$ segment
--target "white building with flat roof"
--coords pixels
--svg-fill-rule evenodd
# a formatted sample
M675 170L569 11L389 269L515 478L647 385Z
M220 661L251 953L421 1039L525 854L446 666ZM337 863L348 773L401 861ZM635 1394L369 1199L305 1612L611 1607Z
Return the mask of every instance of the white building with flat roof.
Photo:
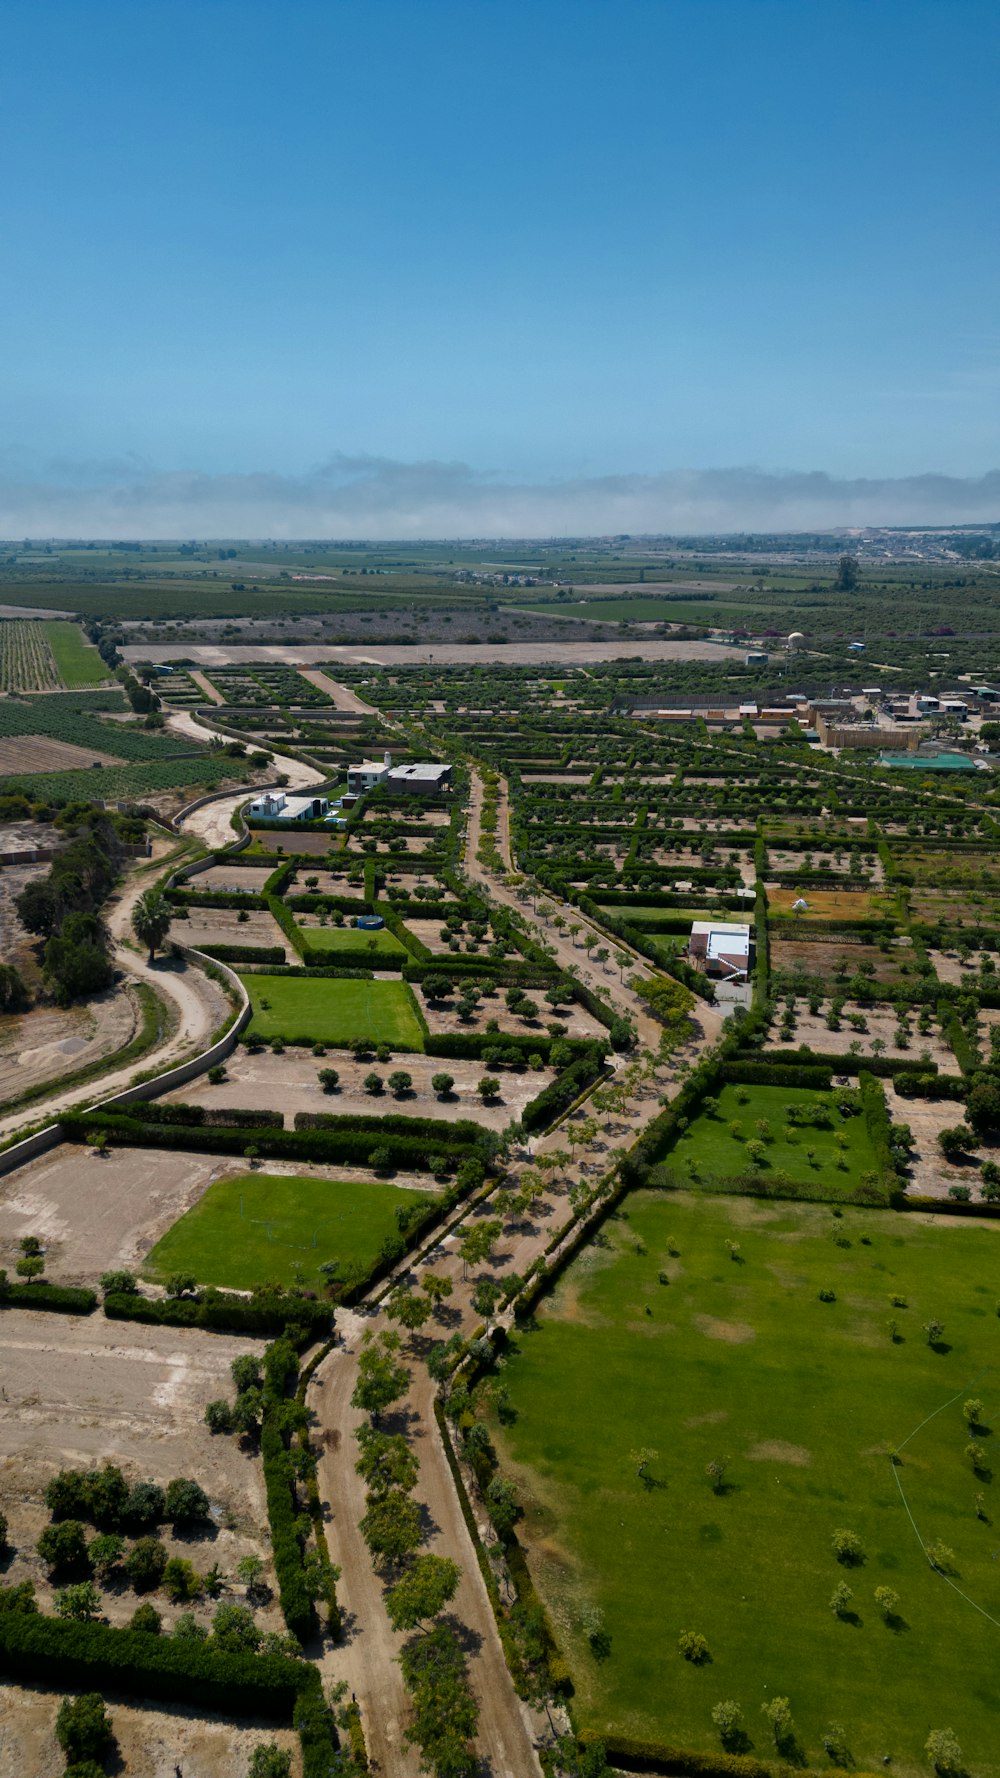
M705 921L693 921L688 950L691 962L707 976L728 981L746 981L749 972L751 959L751 929L749 923Z

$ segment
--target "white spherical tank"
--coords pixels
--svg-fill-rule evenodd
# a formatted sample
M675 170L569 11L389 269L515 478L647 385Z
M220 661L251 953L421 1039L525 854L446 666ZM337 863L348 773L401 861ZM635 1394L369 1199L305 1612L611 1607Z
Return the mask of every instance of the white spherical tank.
M787 639L787 647L789 651L796 651L802 648L805 643L805 638L802 632L791 632Z

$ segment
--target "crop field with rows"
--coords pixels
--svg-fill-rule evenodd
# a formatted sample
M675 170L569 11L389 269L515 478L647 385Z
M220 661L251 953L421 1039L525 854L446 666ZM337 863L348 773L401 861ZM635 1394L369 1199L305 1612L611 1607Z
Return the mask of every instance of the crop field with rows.
M0 620L0 692L15 692L57 690L62 684L51 647L45 633L47 626L35 621Z

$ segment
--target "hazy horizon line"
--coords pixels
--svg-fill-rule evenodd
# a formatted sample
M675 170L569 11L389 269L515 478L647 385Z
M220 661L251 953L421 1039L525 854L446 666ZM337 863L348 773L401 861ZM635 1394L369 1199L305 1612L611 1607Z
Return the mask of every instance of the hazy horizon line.
M105 463L51 463L37 476L14 476L0 464L0 538L47 542L302 541L402 543L576 540L588 538L687 538L771 534L831 533L870 529L939 529L1000 522L1000 468L965 478L931 472L897 477L843 477L820 471L777 471L748 467L672 470L527 480L480 472L463 463L338 454L307 472L159 470L134 460Z

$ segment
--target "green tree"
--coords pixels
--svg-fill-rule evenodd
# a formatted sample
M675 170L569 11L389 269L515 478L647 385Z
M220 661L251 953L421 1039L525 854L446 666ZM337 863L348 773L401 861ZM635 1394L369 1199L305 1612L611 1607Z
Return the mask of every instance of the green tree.
M85 1566L87 1559L86 1539L83 1526L79 1521L67 1519L47 1526L39 1536L36 1548L51 1574Z
M129 1629L145 1634L159 1636L162 1632L162 1618L160 1613L150 1601L144 1601L134 1611L129 1621Z
M794 1736L794 1727L789 1698L777 1696L762 1704L761 1711L770 1724L775 1747L780 1751L790 1743Z
M462 1574L459 1566L452 1560L429 1554L416 1559L401 1580L386 1596L386 1605L390 1621L396 1631L407 1631L422 1627L428 1619L436 1617L454 1597Z
M723 1700L714 1706L711 1713L712 1720L719 1734L723 1747L728 1750L737 1749L742 1742L744 1733L743 1726L743 1711L739 1703L733 1700Z
M376 1565L396 1565L419 1546L422 1535L420 1508L401 1490L393 1488L382 1494L368 1497L366 1513L360 1522L360 1528Z
M291 1753L278 1748L276 1742L258 1744L253 1751L247 1773L247 1778L288 1778L291 1770Z
M102 1601L100 1593L92 1581L88 1580L67 1586L57 1593L55 1603L57 1615L71 1620L90 1622L100 1616Z
M73 1764L89 1760L100 1762L110 1749L114 1738L112 1721L100 1693L83 1693L75 1698L64 1698L60 1706L56 1722L56 1738L69 1763Z
M406 1366L396 1360L394 1351L384 1336L364 1346L358 1359L358 1378L351 1399L353 1406L371 1415L374 1420L408 1391L410 1374Z
M168 1559L163 1571L162 1586L168 1597L173 1603L185 1603L198 1597L201 1591L201 1579L188 1559L174 1556Z
M168 1559L166 1549L157 1537L145 1536L137 1540L128 1552L124 1564L129 1580L136 1591L145 1591L156 1587L160 1584Z
M170 1481L165 1491L164 1504L164 1517L175 1526L185 1526L209 1520L211 1510L209 1499L199 1484L192 1479L180 1477Z
M125 1547L125 1540L121 1535L114 1533L102 1533L91 1540L87 1553L94 1571L102 1578L111 1573L121 1562Z
M844 1565L855 1565L864 1560L863 1544L859 1536L849 1529L839 1528L833 1532L831 1540L836 1559Z
M431 1085L435 1094L441 1098L446 1098L450 1096L455 1083L452 1075L446 1072L437 1072L432 1076Z
M899 1594L889 1586L882 1585L875 1588L874 1593L875 1602L884 1620L888 1623L897 1616L900 1601Z
M254 1653L259 1649L262 1634L254 1619L252 1612L246 1607L234 1603L226 1602L219 1605L213 1615L212 1630L217 1644L224 1652L241 1653Z
M953 1731L949 1728L930 1731L924 1750L940 1778L962 1778L963 1770L963 1758L960 1745Z
M156 950L161 947L167 936L173 916L173 909L161 891L151 888L138 897L133 909L132 918L133 929L140 942L148 947L149 961L153 961Z
M830 1599L830 1609L836 1617L843 1617L847 1613L854 1596L852 1588L845 1582L841 1581L836 1585Z
M371 1497L379 1498L394 1489L409 1493L415 1486L419 1471L418 1461L402 1436L398 1434L389 1435L363 1423L358 1429L356 1436L360 1452L355 1468L364 1481Z

